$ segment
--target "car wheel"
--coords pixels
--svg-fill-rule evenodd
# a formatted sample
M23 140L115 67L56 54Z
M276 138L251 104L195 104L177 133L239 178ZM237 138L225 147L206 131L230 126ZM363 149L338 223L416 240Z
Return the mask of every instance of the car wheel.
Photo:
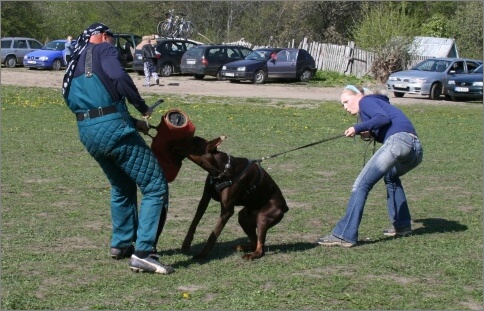
M300 81L303 82L309 82L309 80L310 80L312 76L312 72L308 69L305 69L302 73L300 77Z
M442 92L442 88L440 84L438 83L433 83L430 90L429 98L433 100L437 100L439 99Z
M398 92L394 92L394 96L399 98L403 97L405 93Z
M12 68L16 67L17 63L17 60L15 56L8 56L5 61L5 66L8 68Z
M216 76L217 80L221 81L225 79L224 78L221 73L221 68L217 71Z
M194 78L198 80L202 80L203 79L205 75L200 74L196 74L195 73Z
M261 84L265 83L266 79L266 75L264 71L262 70L257 70L254 75L253 80L252 78L252 83L257 84Z
M171 64L169 63L164 63L160 68L160 76L164 77L168 77L172 75L173 73L173 68Z
M52 64L52 70L60 70L62 66L61 60L59 59L55 59Z

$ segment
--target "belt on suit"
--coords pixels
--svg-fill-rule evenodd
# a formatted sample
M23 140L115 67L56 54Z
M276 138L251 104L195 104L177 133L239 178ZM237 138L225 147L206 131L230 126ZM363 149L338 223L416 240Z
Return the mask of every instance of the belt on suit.
M116 106L112 105L112 106L105 107L101 107L94 109L89 110L85 112L77 113L76 116L77 121L82 121L88 118L90 119L95 118L117 112L118 111Z

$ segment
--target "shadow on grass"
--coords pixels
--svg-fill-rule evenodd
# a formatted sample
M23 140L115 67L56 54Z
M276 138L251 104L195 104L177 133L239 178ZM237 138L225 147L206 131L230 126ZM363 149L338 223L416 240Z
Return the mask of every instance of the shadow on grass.
M468 227L456 221L439 218L426 218L422 219L417 219L412 221L415 223L421 223L422 227L414 229L411 235L419 235L440 233L457 232L464 231L468 229ZM368 241L364 240L357 243L360 245L370 244L374 243L383 242L394 239L399 237L386 237L381 239Z
M174 268L187 267L193 264L205 264L215 260L220 260L238 254L242 257L245 252L239 252L234 249L236 245L242 245L247 243L247 238L240 238L235 240L216 243L213 249L205 259L198 259L193 257L203 249L205 243L201 243L193 245L188 252L184 252L179 248L164 252L164 255L172 255L178 253L183 253L192 256L188 259L183 261L179 261L172 265ZM266 251L265 256L276 256L281 253L288 253L305 251L318 246L316 243L312 243L298 242L299 243L286 244L266 245ZM246 260L240 258L240 260Z

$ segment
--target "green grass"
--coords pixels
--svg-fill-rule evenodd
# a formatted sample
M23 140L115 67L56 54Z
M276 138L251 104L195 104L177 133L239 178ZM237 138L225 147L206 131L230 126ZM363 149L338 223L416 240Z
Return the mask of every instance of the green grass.
M190 254L181 253L180 248L202 192L205 172L191 162L185 161L177 178L170 186L169 216L158 246L162 261L173 266L177 272L168 276L131 273L126 260L114 261L108 257L111 225L109 210L110 187L101 170L79 142L75 118L64 105L59 90L2 86L1 153L1 192L2 205L1 228L1 308L5 309L126 309L265 309L348 310L352 309L407 310L423 309L456 310L481 309L483 301L482 178L482 103L469 103L462 105L405 105L399 106L415 123L424 148L424 162L403 178L413 218L414 235L404 238L386 238L381 231L388 226L383 182L378 183L370 194L360 228L360 246L349 249L319 247L314 243L318 237L329 232L344 213L352 183L361 169L366 145L363 141L344 138L296 151L262 162L283 191L290 208L282 222L268 232L266 257L248 263L230 247L246 240L235 216L228 222L208 260L200 262L190 256L200 250L215 224L219 211L218 205L212 202L197 231ZM336 102L299 101L285 102L268 100L186 96L182 97L166 94L164 104L158 108L150 122L155 125L167 109L176 108L184 110L196 126L196 135L211 139L223 134L229 136L219 149L236 156L259 158L314 142L342 132L356 119L345 113ZM151 103L157 98L147 96Z

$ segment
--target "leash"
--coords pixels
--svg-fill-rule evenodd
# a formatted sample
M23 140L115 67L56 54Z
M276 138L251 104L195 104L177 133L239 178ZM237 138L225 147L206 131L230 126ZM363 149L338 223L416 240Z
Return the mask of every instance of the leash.
M277 156L288 153L294 151L312 146L326 142L337 139L338 138L345 137L345 134L339 134L339 135L325 139L312 143L302 146L286 151L268 156L254 161L258 162L262 162L264 160L277 157Z

